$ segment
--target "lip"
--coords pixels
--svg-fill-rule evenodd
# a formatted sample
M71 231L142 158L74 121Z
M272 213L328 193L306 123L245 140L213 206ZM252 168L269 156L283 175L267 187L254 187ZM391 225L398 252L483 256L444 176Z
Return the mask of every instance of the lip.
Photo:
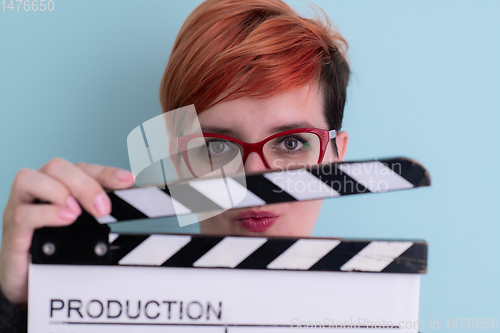
M244 229L250 232L263 232L269 229L276 221L279 215L269 211L247 211L239 214L235 219Z

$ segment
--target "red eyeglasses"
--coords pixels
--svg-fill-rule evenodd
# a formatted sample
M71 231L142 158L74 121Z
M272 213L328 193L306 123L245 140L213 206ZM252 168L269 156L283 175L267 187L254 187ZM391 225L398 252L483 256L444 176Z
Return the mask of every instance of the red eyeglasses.
M239 172L251 152L258 153L267 169L275 168L282 169L296 165L302 166L320 163L323 159L329 141L336 137L336 131L313 128L299 128L277 133L257 143L247 143L229 136L209 133L193 133L178 138L178 147L189 170L195 177L200 177L223 167L226 173L231 173Z

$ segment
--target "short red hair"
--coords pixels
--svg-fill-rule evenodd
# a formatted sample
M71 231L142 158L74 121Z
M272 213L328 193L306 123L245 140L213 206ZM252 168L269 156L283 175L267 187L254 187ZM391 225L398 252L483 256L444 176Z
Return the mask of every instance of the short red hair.
M182 26L176 39L160 87L160 99L163 112L194 104L198 113L202 112L220 101L245 97L268 97L309 83L314 80L318 80L325 93L325 114L331 126L339 131L343 115L347 83L350 71L346 58L347 42L331 25L325 14L324 20L303 18L281 0L207 0L198 6L188 17Z

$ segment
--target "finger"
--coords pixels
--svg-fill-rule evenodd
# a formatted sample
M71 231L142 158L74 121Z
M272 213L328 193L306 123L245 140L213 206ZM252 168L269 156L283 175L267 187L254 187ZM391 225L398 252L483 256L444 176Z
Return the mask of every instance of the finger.
M86 211L96 217L108 215L111 210L111 205L110 200L99 183L97 181L82 170L66 160L59 158L55 158L40 169L44 173L54 178L62 183L68 188L70 192L78 201Z
M36 199L49 202L61 206L66 206L76 214L81 215L81 209L75 199L70 194L69 190L62 184L53 178L38 171L25 168L27 169L21 169L16 176L12 188L12 199L15 206L22 203L31 203Z
M133 185L134 181L133 175L130 171L113 167L98 165L94 164L80 163L82 162L74 164L81 169L90 176L98 181L103 187L111 189L118 189L127 188Z
M77 214L67 207L50 204L22 204L17 206L13 213L12 224L6 226L5 232L6 232L11 240L18 239L22 240L26 236L31 237L32 233L34 229L49 226L65 226L74 222L79 214ZM30 241L24 243L30 244Z

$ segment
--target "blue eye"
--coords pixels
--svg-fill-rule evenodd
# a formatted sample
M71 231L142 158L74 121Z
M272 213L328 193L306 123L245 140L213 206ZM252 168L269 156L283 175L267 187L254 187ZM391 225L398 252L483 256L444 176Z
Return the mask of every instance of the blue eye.
M225 150L226 146L224 143L220 142L212 142L214 143L210 143L209 146L210 152L217 153L215 154L221 153Z
M221 140L214 140L206 142L206 146L210 155L213 157L224 155L237 149L236 145L233 143L229 141Z

